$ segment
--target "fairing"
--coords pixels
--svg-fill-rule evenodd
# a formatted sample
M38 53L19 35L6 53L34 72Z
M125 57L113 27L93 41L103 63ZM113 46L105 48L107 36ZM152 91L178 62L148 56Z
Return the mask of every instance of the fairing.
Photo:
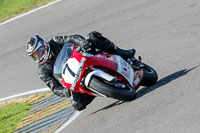
M57 57L57 58L54 65L54 70L53 74L56 79L61 82L62 80L62 69L67 60L72 56L73 44L69 43L65 44L64 44L62 49Z
M72 48L72 44L67 44L69 45L64 45L56 61L54 68L54 76L66 87L74 92L85 93L92 95L96 95L94 94L96 93L89 90L82 85L81 80L84 80L88 73L88 68L107 69L106 73L107 73L116 77L123 82L131 86L136 89L139 85L141 80L142 74L141 72L135 72L125 60L119 56L108 54L101 53L96 55L86 54L81 54L76 51L77 46L73 45L73 51Z

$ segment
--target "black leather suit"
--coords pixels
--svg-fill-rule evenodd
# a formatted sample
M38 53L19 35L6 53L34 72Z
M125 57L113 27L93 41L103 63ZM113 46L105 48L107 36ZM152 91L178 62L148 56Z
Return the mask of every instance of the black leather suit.
M53 38L48 42L50 46L51 51L53 55L53 57L44 64L39 64L38 67L38 75L43 82L51 89L53 93L57 95L62 97L66 96L65 93L70 90L63 87L60 83L53 75L53 70L54 64L58 55L61 50L64 43L68 42L72 43L76 45L80 45L80 41L86 40L80 35L69 35L71 36L67 36L61 37L63 36L58 36ZM73 93L72 99L72 103L73 107L77 110L82 110L86 108L86 105L90 103L94 98L95 97L90 95L78 93Z

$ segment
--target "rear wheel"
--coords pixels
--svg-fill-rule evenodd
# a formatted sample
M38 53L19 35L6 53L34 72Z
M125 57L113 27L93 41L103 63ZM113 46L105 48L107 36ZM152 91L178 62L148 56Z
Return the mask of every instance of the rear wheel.
M158 78L157 73L153 68L143 63L141 63L145 66L142 68L144 72L144 74L141 85L143 86L147 86L148 87L153 85L157 82Z
M120 82L121 81L117 81L114 83L106 81L103 79L96 76L92 76L90 82L88 86L93 90L98 92L108 97L110 97L116 99L125 101L129 101L134 99L136 98L136 94L135 89L125 84Z

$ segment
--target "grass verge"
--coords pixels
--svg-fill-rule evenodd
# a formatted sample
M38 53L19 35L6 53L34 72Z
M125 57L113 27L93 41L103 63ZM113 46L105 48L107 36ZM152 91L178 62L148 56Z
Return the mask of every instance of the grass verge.
M0 108L0 133L12 133L15 129L16 128L18 123L24 118L29 115L30 111L30 109L33 107L28 103L12 103L10 104L9 104L2 108Z
M0 0L0 22L2 22L18 15L23 13L40 6L46 4L51 1L55 1L53 0Z

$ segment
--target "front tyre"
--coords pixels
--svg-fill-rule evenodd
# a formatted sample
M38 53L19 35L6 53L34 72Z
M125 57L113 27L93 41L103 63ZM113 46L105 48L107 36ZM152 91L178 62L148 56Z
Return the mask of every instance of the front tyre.
M103 79L96 76L92 76L89 84L88 87L95 91L96 91L108 97L109 97L120 100L126 101L130 101L135 99L136 97L136 93L135 89L125 84L121 83L118 80L118 83L110 83L107 81L103 80ZM117 88L116 85L116 84L118 84ZM119 84L121 84L121 88L120 86Z
M158 76L156 71L151 67L143 63L141 64L145 66L143 67L142 68L144 72L144 73L141 85L143 86L147 86L148 87L153 85L156 84L157 80L158 80Z

